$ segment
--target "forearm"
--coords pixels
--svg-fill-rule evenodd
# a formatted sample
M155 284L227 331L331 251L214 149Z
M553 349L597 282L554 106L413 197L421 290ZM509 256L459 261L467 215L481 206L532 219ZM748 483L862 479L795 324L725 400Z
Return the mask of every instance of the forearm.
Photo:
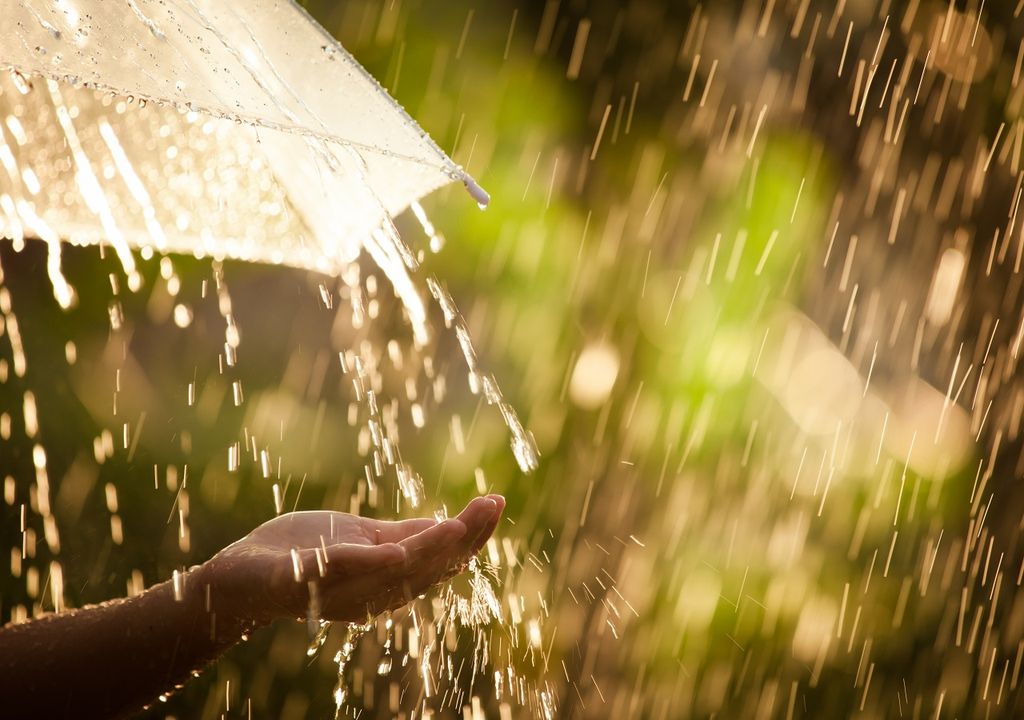
M505 502L499 495L474 499L458 517L442 521L424 518L395 522L369 520L344 513L317 511L291 513L273 518L183 577L176 597L174 581L155 586L139 596L0 628L0 715L4 718L109 718L127 715L169 692L249 632L278 618L300 618L310 609L310 587L317 587L317 613L327 621L364 622L368 614L399 606L444 579L480 550L495 528Z
M5 717L47 717L104 718L124 716L155 700L162 693L169 692L241 638L254 625L208 610L202 571L199 567L183 575L177 600L173 582L169 581L153 587L138 596L44 617L27 623L0 628L0 696Z

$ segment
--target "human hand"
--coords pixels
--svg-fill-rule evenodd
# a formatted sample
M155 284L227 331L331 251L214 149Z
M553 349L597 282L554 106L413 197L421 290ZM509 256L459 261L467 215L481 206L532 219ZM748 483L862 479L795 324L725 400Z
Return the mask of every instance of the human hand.
M499 494L476 498L456 517L439 522L426 518L387 522L331 511L292 512L272 519L218 553L198 569L200 585L208 585L213 611L241 620L264 624L280 617L298 618L307 615L312 585L321 619L360 622L377 613L404 605L434 585L458 573L493 533L506 502Z

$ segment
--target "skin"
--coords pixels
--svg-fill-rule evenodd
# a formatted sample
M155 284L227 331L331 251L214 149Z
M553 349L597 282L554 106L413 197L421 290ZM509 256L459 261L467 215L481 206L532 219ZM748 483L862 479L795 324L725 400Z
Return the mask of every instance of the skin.
M462 570L493 533L504 507L504 498L492 495L474 499L457 517L440 522L424 518L390 523L332 511L295 512L276 517L179 577L178 582L170 581L154 586L138 596L42 617L23 624L0 627L0 713L6 718L123 718L174 689L248 634L279 619L305 619L310 607L311 586L321 619L361 623L383 611L399 607Z

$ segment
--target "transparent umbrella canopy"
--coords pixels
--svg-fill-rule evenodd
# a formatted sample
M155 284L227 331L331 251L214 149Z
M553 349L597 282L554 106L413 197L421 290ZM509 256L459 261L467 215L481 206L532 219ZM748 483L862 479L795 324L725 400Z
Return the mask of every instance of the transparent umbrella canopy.
M182 253L289 265L335 273L364 249L388 273L419 332L424 332L422 304L406 273L416 263L395 232L390 219L445 183L461 180L482 206L488 195L434 143L370 75L302 9L289 0L178 0L83 3L66 0L0 0L0 128L0 234L20 244L27 234L49 243L49 272L59 302L70 305L74 293L60 274L60 242L107 245L117 252L132 287L139 283L132 251Z

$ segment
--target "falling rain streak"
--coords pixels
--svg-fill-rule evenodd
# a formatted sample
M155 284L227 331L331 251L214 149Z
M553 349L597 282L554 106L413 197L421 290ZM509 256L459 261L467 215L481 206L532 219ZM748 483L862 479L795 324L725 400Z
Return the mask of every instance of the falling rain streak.
M209 716L466 717L926 717L1015 716L1022 713L1024 544L1021 540L1024 392L1019 350L1024 339L1024 166L1024 3L885 2L579 3L506 4L308 3L461 164L499 192L487 214L454 194L422 201L362 190L387 161L406 163L399 175L461 180L481 205L488 195L454 162L334 138L265 48L235 27L219 30L212 4L187 3L197 46L244 69L230 80L253 91L234 115L214 93L193 104L188 76L161 95L113 93L94 78L57 76L45 64L92 41L91 18L62 3L20 3L42 72L7 67L0 78L0 234L0 437L3 443L3 533L11 564L0 610L13 623L172 579L176 595L188 592L181 571L255 518L317 506L385 517L446 512L469 493L506 493L508 518L461 578L371 623L331 629L311 603L305 635L286 628L256 638L157 707L186 716L205 706ZM132 0L126 14L158 48L179 39L165 9ZM319 69L346 61L341 47L317 42ZM329 206L352 200L370 211L353 220Z

